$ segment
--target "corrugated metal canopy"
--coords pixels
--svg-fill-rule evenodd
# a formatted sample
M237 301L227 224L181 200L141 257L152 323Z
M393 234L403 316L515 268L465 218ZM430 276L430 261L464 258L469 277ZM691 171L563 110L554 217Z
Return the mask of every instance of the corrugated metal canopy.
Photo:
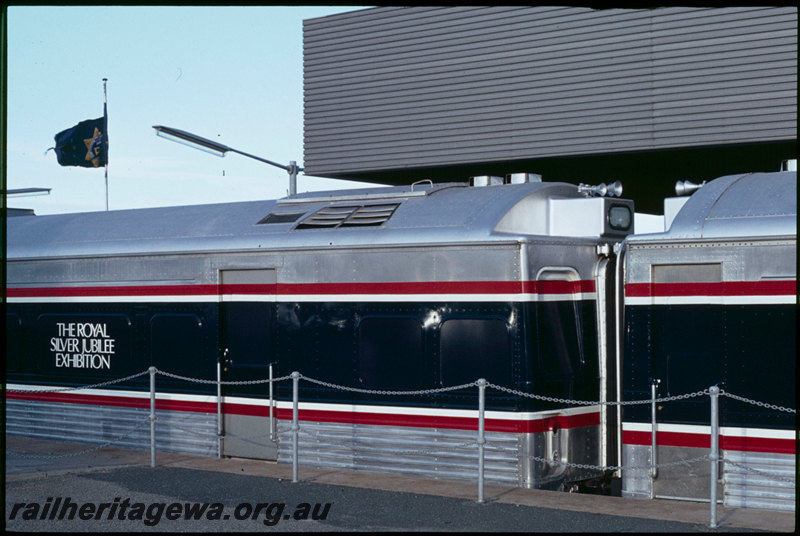
M421 7L377 7L304 22L305 172L330 176L360 176L369 171L410 173L415 169L439 169L457 165L523 161L559 157L796 140L797 54L797 11L795 7L758 7L623 9L596 10L582 7L498 6Z

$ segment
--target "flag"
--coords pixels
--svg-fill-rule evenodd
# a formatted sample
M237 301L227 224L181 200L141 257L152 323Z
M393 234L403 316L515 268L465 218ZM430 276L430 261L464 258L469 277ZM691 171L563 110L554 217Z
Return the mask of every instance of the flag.
M108 150L107 117L104 109L104 117L83 121L72 127L56 134L54 138L56 144L54 148L58 162L62 166L100 167L108 164Z

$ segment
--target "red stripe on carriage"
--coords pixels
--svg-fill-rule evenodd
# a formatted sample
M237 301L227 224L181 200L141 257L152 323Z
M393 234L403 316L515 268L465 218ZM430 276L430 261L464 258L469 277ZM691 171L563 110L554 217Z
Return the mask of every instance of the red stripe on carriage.
M226 284L221 285L221 294L257 295L276 295L277 284L242 284L238 283L234 284Z
M625 295L631 297L660 297L683 296L763 296L796 295L796 280L785 280L779 281L767 280L765 281L735 281L704 283L626 283L625 288Z
M149 296L169 295L174 296L187 296L196 295L211 296L219 294L219 285L159 285L137 286L131 285L117 286L43 287L13 287L7 288L7 298L29 298L34 297L38 298L57 297L84 297ZM261 285L267 287L271 285Z
M592 279L579 281L453 281L431 282L394 282L320 283L278 283L278 294L302 294L307 295L352 294L400 295L409 294L521 294L525 293L536 294L571 294L595 292L595 283Z
M392 426L430 428L441 428L463 430L478 430L478 417L441 416L431 415L359 412L350 412L331 410L300 410L297 415L300 421ZM592 412L578 415L562 415L544 418L514 419L485 418L484 426L486 431L512 433L541 433L560 428L566 429L600 425L600 412ZM278 418L292 420L291 410L283 409L278 411Z
M96 395L65 392L6 392L6 398L11 399L92 405L99 405L115 407L124 407L150 409L150 401L149 396L137 397L132 397L108 395ZM182 411L210 413L216 413L216 403L156 398L156 410Z
M498 293L522 293L522 283L518 281L492 281L462 282L445 281L441 282L387 282L325 283L278 283L278 294L285 295L299 294L306 295L372 294L380 295L429 294L475 294Z
M371 295L457 294L574 294L595 292L596 286L593 280L574 281L473 281L403 282L305 283L245 284L154 285L138 286L134 285L49 287L7 287L7 297L13 298L158 296L216 296L222 294L280 295L321 295L360 294Z
M792 439L768 438L745 437L739 436L728 436L722 435L720 438L720 448L727 450L758 452L764 452L788 454L796 454L796 441Z
M796 454L796 439L733 436L720 434L720 449L751 452L790 454ZM656 442L658 446L688 447L710 449L710 434L699 434L676 432L663 432L659 431L656 435ZM651 431L623 431L623 445L638 445L651 446Z

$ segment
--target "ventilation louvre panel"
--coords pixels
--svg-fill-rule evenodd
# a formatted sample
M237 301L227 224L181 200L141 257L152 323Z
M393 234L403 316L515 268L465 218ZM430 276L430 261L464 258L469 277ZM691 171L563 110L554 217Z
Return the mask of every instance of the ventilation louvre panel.
M345 227L355 227L380 226L390 218L400 204L382 204L378 205L350 206L330 206L322 208L298 224L296 229L332 228Z
M271 224L292 223L296 221L305 214L301 212L299 213L271 213L266 216L259 221L257 225Z

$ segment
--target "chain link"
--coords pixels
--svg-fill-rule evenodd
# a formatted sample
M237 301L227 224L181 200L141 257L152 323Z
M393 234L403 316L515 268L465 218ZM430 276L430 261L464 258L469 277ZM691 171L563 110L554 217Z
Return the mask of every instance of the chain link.
M720 395L726 396L730 398L754 405L767 408L772 410L796 414L796 409L793 409L748 399L744 397L736 395L720 390Z
M649 399L634 401L591 401L566 399L533 394L493 384L487 382L487 386L498 390L519 396L550 402L560 403L570 405L607 405L611 406L618 405L626 405L649 404L653 402L666 402L686 399L709 394L708 389L691 393L653 399Z
M477 381L452 387L447 387L423 390L405 391L377 390L364 389L351 387L343 386L304 376L301 373L300 378L319 385L336 389L366 394L385 395L420 395L440 393L463 389L469 387L477 386Z
M726 463L742 469L747 472L756 474L767 477L773 479L791 483L795 483L795 479L786 478L778 474L759 470L735 462L726 458L721 459Z
M680 465L688 465L709 459L709 455L707 454L699 457L662 463L653 466L649 465L640 467L634 466L606 466L587 464L572 463L538 457L530 455L529 459L539 462L578 468L584 469L601 470L610 470L614 471L621 470L648 470L654 467L659 468Z
M270 439L271 441L272 435L269 433L263 433L265 434L243 436L239 435L233 435L229 434L221 436L227 439L232 439L244 441L266 439Z
M622 469L622 466L604 466L588 464L581 464L543 458L535 456L530 456L527 458L538 462L550 464L584 469L601 470L610 470L614 471Z
M6 392L11 393L50 393L70 391L90 389L102 387L123 382L135 378L148 374L150 371L144 371L126 377L95 384L82 386L53 389L47 389L43 390L35 389L6 389Z
M7 454L16 457L32 459L57 459L78 456L95 452L127 438L137 431L150 423L149 415L133 428L124 434L97 446L85 449L80 451L64 454L57 455L53 454L27 454L11 451L7 451Z
M558 465L583 469L600 470L612 470L610 471L625 470L629 471L636 470L649 470L652 468L661 468L682 465L690 465L697 462L708 461L711 455L707 454L702 456L670 462L659 463L654 466L649 465L645 466L606 466L587 464L571 463L534 456L527 457L535 461L549 464ZM773 480L777 480L789 483L796 483L795 479L785 477L775 473L760 470L740 464L726 458L721 458L719 460L748 472L769 478Z
M189 382L209 384L232 385L251 385L282 381L291 378L291 374L277 378L269 379L233 381L227 381L207 380L183 376L156 369L156 373L164 376Z
M390 454L413 455L430 455L434 454L438 455L442 455L442 451L439 449L421 449L403 450L381 449L381 452ZM439 448L445 448L449 450L466 448L471 447L477 447L477 442L473 440L468 442L455 445L443 446ZM309 438L316 438L317 436L310 432L300 429L297 435ZM290 430L286 430L278 433L278 436L286 436L294 433Z
M437 455L441 456L442 454L441 450L433 449L422 449L416 450L387 450L383 451L390 454L409 455ZM477 443L474 441L470 442L446 447L451 450L473 447L477 447Z

